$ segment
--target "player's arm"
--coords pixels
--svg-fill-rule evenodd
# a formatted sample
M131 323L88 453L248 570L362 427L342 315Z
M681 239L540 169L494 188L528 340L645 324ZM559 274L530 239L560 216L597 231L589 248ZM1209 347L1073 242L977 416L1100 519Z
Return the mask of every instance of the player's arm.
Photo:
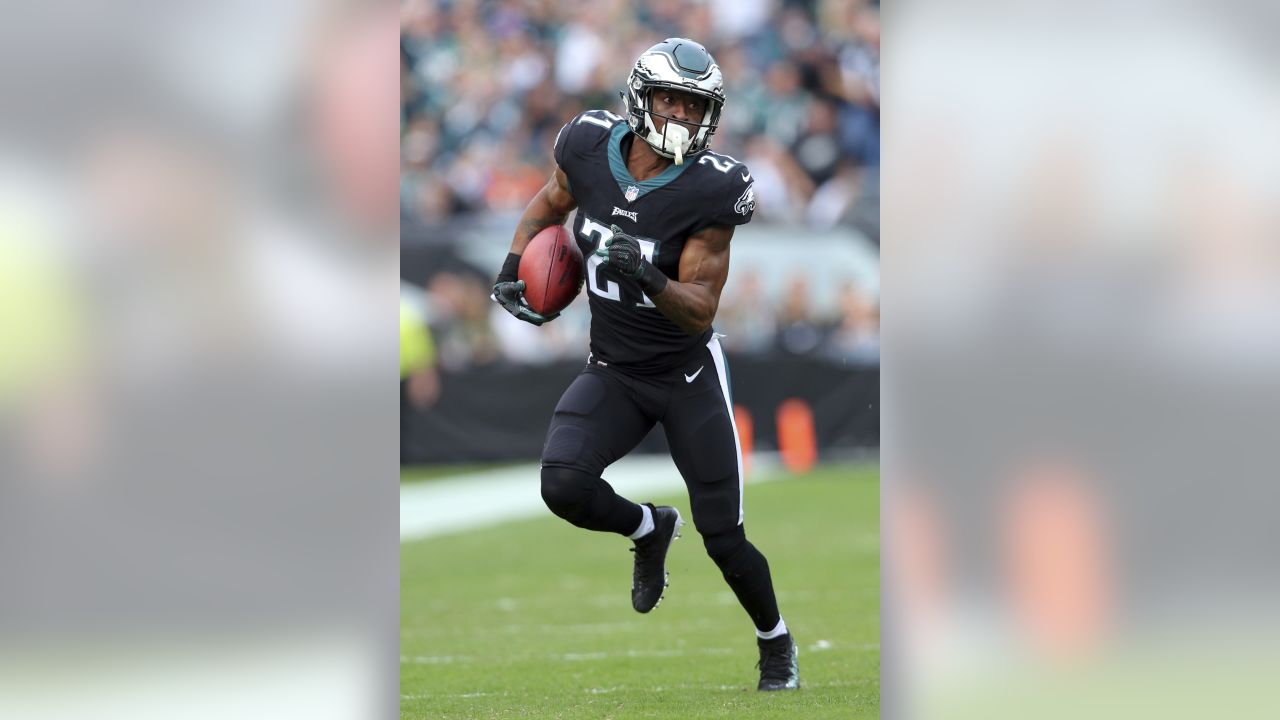
M669 281L657 294L649 295L654 304L664 315L690 334L697 335L710 328L717 312L719 300L728 275L731 239L735 229L731 226L706 228L688 238L680 258L678 281Z
M666 317L690 334L699 335L711 326L717 311L720 296L728 274L730 241L734 231L733 226L715 226L699 231L687 239L680 258L678 280L671 280L641 255L638 242L614 226L614 236L598 253L625 275L637 281L643 291Z
M540 232L547 227L564 223L568 215L577 205L576 199L571 194L567 177L558 166L547 182L535 195L524 212L517 227L511 245L510 252L517 256L522 255L529 242Z
M547 227L562 224L577 204L569 189L568 179L558 166L544 187L539 190L526 208L515 231L510 251L497 278L491 297L513 316L535 325L540 325L556 317L559 313L546 316L537 313L529 308L523 297L524 285L518 278L518 273L520 258L532 238Z

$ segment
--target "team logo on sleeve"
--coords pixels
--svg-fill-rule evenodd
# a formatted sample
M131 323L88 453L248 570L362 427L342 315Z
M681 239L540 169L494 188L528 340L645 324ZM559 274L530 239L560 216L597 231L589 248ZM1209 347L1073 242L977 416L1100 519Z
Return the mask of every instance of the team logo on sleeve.
M638 197L639 189L636 185L631 185L625 190L624 195L627 202L632 202Z
M735 211L740 214L745 215L749 214L754 210L755 200L754 196L753 183L748 185L744 192L737 201L734 207Z

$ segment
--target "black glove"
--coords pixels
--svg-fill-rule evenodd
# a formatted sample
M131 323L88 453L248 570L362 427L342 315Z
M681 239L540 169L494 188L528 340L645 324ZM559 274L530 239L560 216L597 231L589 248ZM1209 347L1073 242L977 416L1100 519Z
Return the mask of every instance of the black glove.
M638 240L622 231L618 226L612 225L612 237L604 241L595 254L603 259L601 264L611 266L625 277L636 281L644 292L651 297L661 292L666 286L668 280L666 276L644 257Z
M543 315L532 310L523 295L525 282L517 279L520 255L509 253L492 291L491 298L513 316L528 323L539 326L558 317L559 313Z

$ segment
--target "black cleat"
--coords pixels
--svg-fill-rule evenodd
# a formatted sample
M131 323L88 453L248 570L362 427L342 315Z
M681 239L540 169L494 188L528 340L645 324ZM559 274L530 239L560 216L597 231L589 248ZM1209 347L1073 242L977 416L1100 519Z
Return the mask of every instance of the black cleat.
M787 633L776 638L767 640L758 638L760 660L756 666L760 670L759 691L773 691L799 688L798 649L791 634Z
M631 550L635 553L632 592L633 607L637 612L646 613L656 607L662 598L667 582L668 574L665 568L665 559L671 542L678 537L683 522L677 509L669 506L650 506L655 526L652 532L635 541L635 546Z

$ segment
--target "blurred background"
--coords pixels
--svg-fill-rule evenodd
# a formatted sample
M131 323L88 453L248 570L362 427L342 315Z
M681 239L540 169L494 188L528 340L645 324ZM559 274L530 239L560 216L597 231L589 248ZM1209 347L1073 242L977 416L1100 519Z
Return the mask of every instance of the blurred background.
M0 447L0 717L352 718L395 715L401 668L398 439L407 392L419 408L448 402L452 374L482 370L472 343L449 340L453 303L429 301L431 275L453 268L443 287L492 282L521 202L489 190L485 144L548 170L550 114L615 103L612 89L642 47L691 22L725 67L730 105L715 147L753 165L760 215L735 238L731 293L768 298L775 314L794 274L755 270L762 292L748 294L750 246L809 269L810 307L832 306L845 278L817 273L877 266L873 151L837 138L858 188L818 205L823 140L774 159L778 138L805 136L810 112L773 112L773 131L736 125L757 108L738 88L827 101L837 128L880 99L868 8L859 4L647 3L629 18L615 5L280 3L136 1L122 4L15 3L0 24L0 92ZM885 6L893 101L885 118L884 281L893 315L884 327L885 715L929 718L1275 717L1279 642L1275 457L1280 339L1280 104L1275 3L957 3L925 0ZM828 507L825 540L855 539L834 558L875 551L875 493L867 492L866 537L851 532L843 498L815 507L787 481L757 488L807 518ZM828 597L836 619L874 587L876 562L861 563L867 582L845 592L846 568L815 567L809 597ZM557 352L493 340L489 369L551 367ZM498 102L548 79L564 110ZM793 524L779 524L769 539L799 558L815 556ZM462 137L487 124L531 129L492 132L467 156ZM448 584L413 574L426 610ZM879 307L879 272L848 278ZM489 304L472 301L474 323L496 337ZM392 392L389 366L396 357L415 387ZM764 169L772 164L787 192L765 197ZM844 92L811 71L833 60ZM494 58L528 57L518 71L492 71ZM747 232L785 227L780 240L750 242ZM831 664L806 647L807 678ZM575 327L568 312L538 338ZM431 681L442 664L406 665ZM535 28L501 43L509 25ZM756 356L735 349L734 372ZM429 541L409 552L446 556ZM493 256L470 258L464 238ZM584 340L563 351L580 363ZM390 318L399 304L401 349Z
M658 0L654 2L514 0L488 2L407 0L401 4L401 175L400 186L402 321L402 462L411 464L538 457L553 403L585 362L590 324L584 295L554 322L538 329L513 319L487 298L520 214L554 169L551 147L562 125L587 108L622 112L619 91L638 54L666 37L685 36L705 44L724 72L727 101L712 149L747 163L755 180L756 216L734 236L730 273L715 324L733 367L735 401L754 424L755 448L777 450L779 409L794 398L810 415L818 450L833 457L874 450L878 445L879 291L879 3L842 0ZM664 443L657 432L640 450L661 452Z
M397 352L398 15L395 5L325 0L309 3L136 1L123 4L8 3L0 30L0 91L6 102L0 117L0 577L0 718L341 718L387 716L396 713L396 615L398 596L397 396L389 380Z
M927 0L886 7L892 101L884 136L885 287L894 313L884 332L883 552L886 709L920 718L1147 718L1270 717L1280 715L1273 681L1280 666L1280 577L1275 560L1280 541L1274 439L1280 416L1280 71L1276 3L998 3L979 6Z

